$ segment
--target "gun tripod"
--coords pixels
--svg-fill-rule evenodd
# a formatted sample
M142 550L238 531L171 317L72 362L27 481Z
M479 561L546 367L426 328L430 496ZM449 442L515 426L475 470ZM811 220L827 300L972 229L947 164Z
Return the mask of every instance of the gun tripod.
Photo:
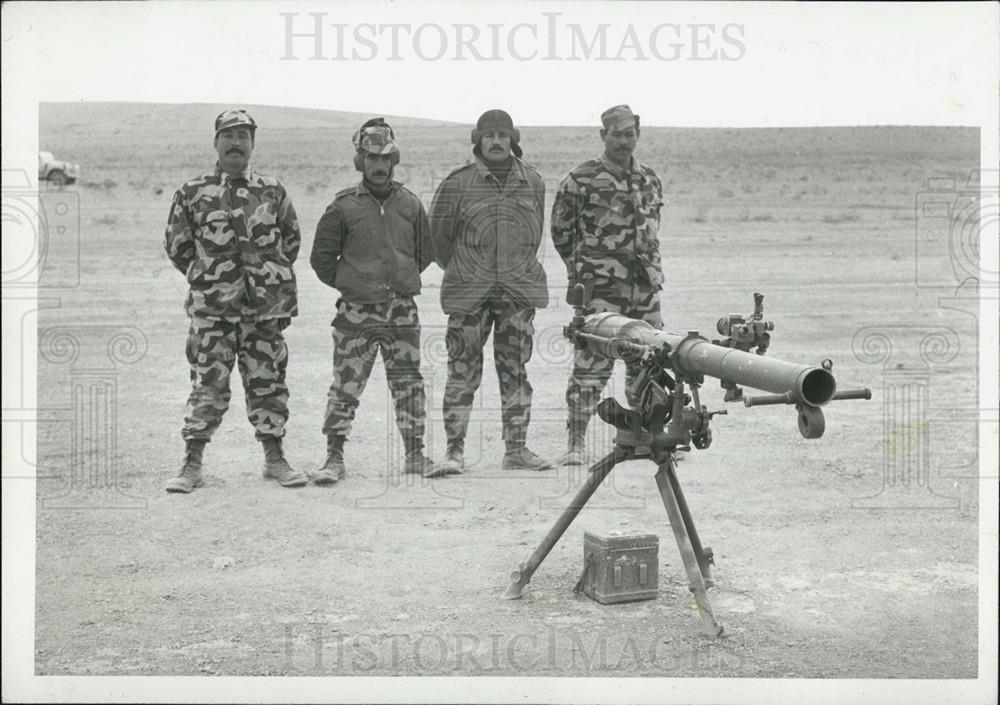
M617 425L618 431L613 452L589 467L587 479L530 557L511 574L511 583L503 595L503 599L516 599L522 596L534 573L593 494L618 463L628 460L647 458L657 463L656 482L687 573L690 586L706 629L711 636L718 637L723 633L723 627L717 622L706 590L713 585L711 567L714 563L712 549L702 546L676 473L676 447L658 450L651 446L652 436L643 430L627 430L621 426L633 421L629 416L637 413L624 410L613 399L603 401L599 412L602 418Z
M658 465L655 477L701 616L709 633L718 637L723 631L714 616L706 590L712 586L712 550L702 546L677 477L675 453L679 449L707 449L712 443L711 418L726 411L709 411L701 403L698 393L706 375L721 380L727 402L742 399L745 406L796 405L799 431L804 438L815 439L823 435L825 425L822 407L833 400L871 399L869 388L838 391L829 359L817 368L762 357L769 345L773 324L763 319L763 296L755 293L755 311L748 316L731 315L718 320L717 329L726 339L710 342L693 330L682 336L656 329L647 322L608 312L583 315L585 287L577 283L571 293L575 311L573 320L563 333L579 348L632 365L636 373L626 390L636 409L626 410L610 397L598 404L598 416L617 429L614 451L591 467L587 480L526 562L513 572L504 599L518 599L541 563L614 466L625 460L648 458ZM740 384L772 393L760 396L745 396Z

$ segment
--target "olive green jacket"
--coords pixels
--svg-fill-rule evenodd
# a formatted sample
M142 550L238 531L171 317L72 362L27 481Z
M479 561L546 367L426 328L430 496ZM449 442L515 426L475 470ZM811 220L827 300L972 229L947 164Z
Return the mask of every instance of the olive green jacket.
M545 186L541 176L522 160L513 156L514 161L505 183L500 184L480 158L454 171L438 186L430 211L429 219L436 260L445 271L441 291L442 308L446 314L465 314L474 310L494 287L498 287L511 300L525 307L545 307L548 303L547 279L537 255L543 236Z

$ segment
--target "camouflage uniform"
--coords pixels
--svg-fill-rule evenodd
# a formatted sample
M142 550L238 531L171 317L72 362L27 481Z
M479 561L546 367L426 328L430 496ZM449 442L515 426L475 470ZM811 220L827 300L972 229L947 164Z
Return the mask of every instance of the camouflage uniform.
M425 209L417 196L395 181L387 198L381 203L363 183L339 192L319 222L310 261L322 282L341 291L333 326L334 370L322 432L328 436L348 436L362 392L365 388L377 354L381 353L395 406L397 426L405 442L423 438L425 427L425 390L420 368L420 325L413 297L420 292L420 275L433 258Z
M423 438L425 431L425 391L420 366L420 326L414 299L408 296L394 296L386 301L375 303L353 303L340 299L337 304L337 315L333 322L334 365L323 429L325 435L349 436L355 413L373 367L376 355L381 353L386 370L387 382L394 401L397 428L404 439Z
M282 332L297 313L296 282L293 267L301 243L296 213L285 190L277 179L248 170L232 177L217 167L214 172L185 183L174 195L165 236L165 249L173 265L186 276L189 286L185 309L191 321L186 350L191 369L192 391L187 404L182 435L187 440L210 440L230 402L229 376L237 359L243 381L248 415L258 440L282 437L288 416L285 376L288 353Z
M504 441L512 445L524 445L529 424L533 389L527 377L526 366L532 357L535 309L522 307L506 299L500 290L495 290L473 313L449 315L446 343L448 354L448 377L444 396L443 413L447 439L465 439L475 394L481 383L483 368L483 347L493 330L494 360L501 392L501 415Z
M619 312L662 328L659 298L663 280L658 233L663 198L660 180L652 169L632 158L630 169L623 169L603 155L574 168L561 182L552 208L551 233L555 248L566 265L569 287L582 282L586 290L586 315L598 312ZM600 399L601 392L613 372L614 361L584 350L575 353L574 367L567 386L566 399L569 411L568 428L571 434L583 435ZM635 370L628 369L630 379Z
M534 308L548 305L546 275L536 256L542 237L544 213L544 181L534 169L515 156L506 180L500 183L478 155L475 161L452 172L437 189L429 218L438 263L445 271L441 292L442 309L449 315L447 339L448 375L442 411L449 444L465 439L473 398L482 380L483 347L492 329L494 338L494 356L502 402L503 437L509 449L525 446L533 390L527 378L526 365L532 356Z

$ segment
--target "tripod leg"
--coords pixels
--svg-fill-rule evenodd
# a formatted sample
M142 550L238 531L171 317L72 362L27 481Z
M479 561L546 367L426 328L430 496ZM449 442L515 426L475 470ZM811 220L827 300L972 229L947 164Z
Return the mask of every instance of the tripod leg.
M522 563L511 575L511 583L502 595L503 599L514 599L522 597L524 589L539 566L583 507L614 467L624 457L620 449L616 446L612 453L596 463L589 470L588 478L527 561Z
M673 486L670 480L670 475L673 471L673 457L659 465L659 469L655 476L687 574L690 586L706 628L712 636L721 636L723 627L716 620L708 596L704 578L696 555L691 543L686 524L680 510Z
M711 567L713 560L711 549L703 548L678 479L674 465L670 463L667 468L666 473L677 502L683 522L688 534L692 548L696 557L707 588L712 587L714 583L712 578Z

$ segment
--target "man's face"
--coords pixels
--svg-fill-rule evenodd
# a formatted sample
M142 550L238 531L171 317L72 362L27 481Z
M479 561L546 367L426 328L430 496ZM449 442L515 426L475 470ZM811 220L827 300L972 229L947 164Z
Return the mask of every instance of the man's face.
M498 163L507 160L511 153L511 135L506 132L488 132L481 135L479 145L482 156L485 161L492 163Z
M245 170L249 162L254 146L254 136L252 131L245 127L233 127L220 131L215 139L214 144L219 157L219 163L223 170L230 174L238 174Z
M392 154L381 155L369 154L366 153L364 161L364 176L367 181L378 187L382 187L389 183L392 170Z
M638 129L634 126L615 126L600 130L601 138L605 145L605 155L613 162L622 166L628 166L632 155L635 149L638 138Z

